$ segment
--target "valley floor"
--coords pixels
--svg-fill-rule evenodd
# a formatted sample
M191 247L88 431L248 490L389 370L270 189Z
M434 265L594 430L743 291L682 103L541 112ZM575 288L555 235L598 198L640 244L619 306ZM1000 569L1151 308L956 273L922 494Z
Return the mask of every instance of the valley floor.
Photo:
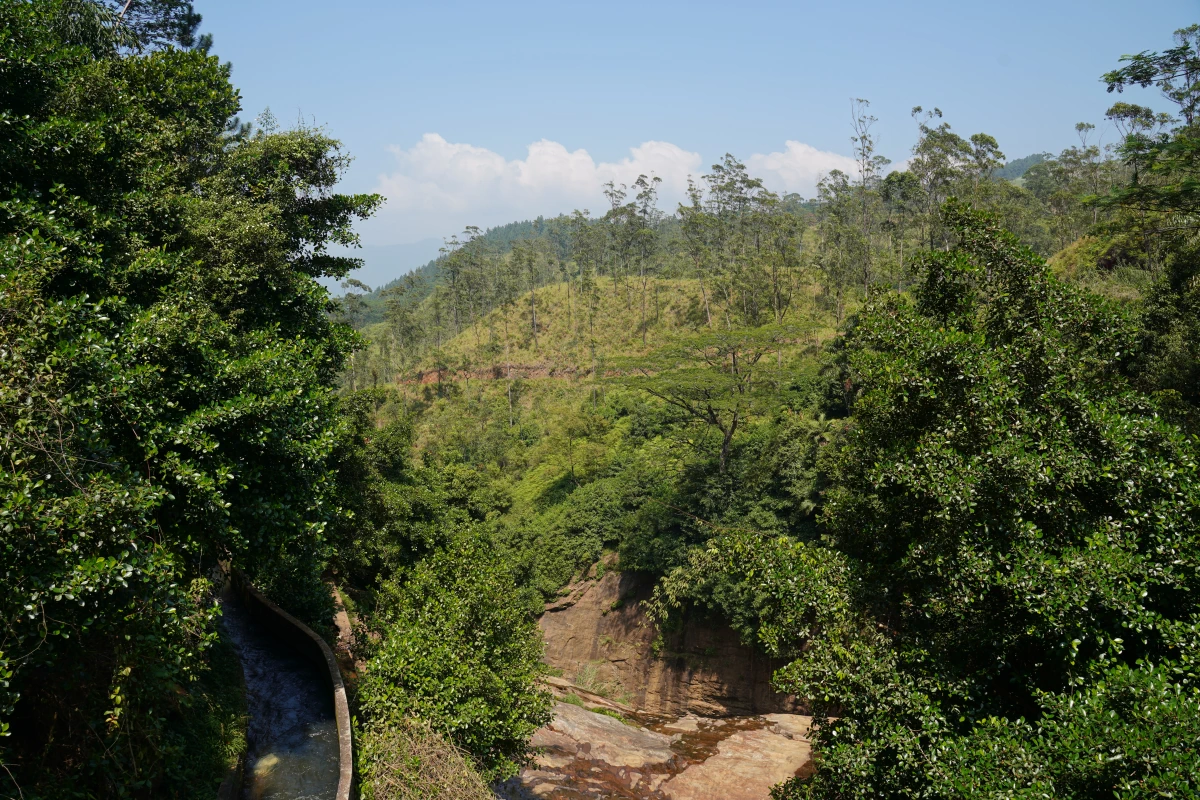
M497 789L499 796L508 800L600 800L604 798L643 798L647 800L769 800L771 787L811 768L811 748L807 736L812 718L795 714L771 714L747 717L707 718L689 714L672 720L634 714L621 719L562 701L555 706L555 720L535 734L531 743L540 751L534 763Z

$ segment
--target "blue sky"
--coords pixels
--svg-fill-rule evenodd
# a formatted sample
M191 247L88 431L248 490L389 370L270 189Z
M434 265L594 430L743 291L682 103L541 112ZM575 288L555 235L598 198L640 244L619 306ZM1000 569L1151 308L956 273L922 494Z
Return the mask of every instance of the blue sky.
M581 207L601 209L600 184L652 170L664 178L664 207L677 200L687 174L698 175L728 150L777 188L810 195L817 176L849 156L850 97L870 99L880 151L898 163L908 157L917 129L909 114L913 105L938 106L958 133L989 132L1010 158L1074 144L1076 121L1101 122L1111 99L1097 79L1125 53L1169 47L1173 30L1200 19L1198 0L972 3L689 2L515 3L272 0L196 0L220 58L231 61L248 119L268 106L285 126L300 117L326 127L356 158L344 188L385 193L390 201L377 218L362 227L364 244L378 246L438 240L470 224L488 225ZM1149 93L1140 99L1166 111L1165 104Z

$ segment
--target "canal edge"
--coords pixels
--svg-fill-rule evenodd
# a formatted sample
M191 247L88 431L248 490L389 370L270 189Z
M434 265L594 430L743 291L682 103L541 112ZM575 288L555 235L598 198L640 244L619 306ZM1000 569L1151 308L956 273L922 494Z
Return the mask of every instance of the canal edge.
M229 574L233 588L239 592L251 613L258 609L281 624L283 632L293 631L292 639L300 639L297 643L308 647L300 647L315 661L319 661L325 665L333 697L339 747L339 776L336 800L351 800L353 781L353 743L348 700L345 685L337 659L326 641L305 624L278 606L259 591L239 569L231 568ZM224 792L226 783L222 783L220 800L233 799L240 790L244 773L244 760L227 780L231 784L228 796Z

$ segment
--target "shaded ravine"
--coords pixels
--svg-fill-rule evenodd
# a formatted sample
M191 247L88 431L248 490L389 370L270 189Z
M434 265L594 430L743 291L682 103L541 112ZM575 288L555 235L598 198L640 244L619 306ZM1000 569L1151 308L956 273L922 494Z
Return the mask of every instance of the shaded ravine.
M241 796L244 800L334 800L337 795L340 765L338 732L334 704L327 677L290 643L253 618L236 591L227 586L221 596L223 630L242 662L250 720L247 732L248 750Z

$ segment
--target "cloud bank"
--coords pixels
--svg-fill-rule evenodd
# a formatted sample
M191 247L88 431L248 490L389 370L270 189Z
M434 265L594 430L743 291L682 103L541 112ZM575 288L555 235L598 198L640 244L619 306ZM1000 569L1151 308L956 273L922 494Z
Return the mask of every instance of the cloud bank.
M768 187L778 191L795 192L807 197L816 196L816 186L820 179L834 169L856 176L860 172L854 159L844 155L820 150L802 142L788 140L783 151L766 154L754 154L745 161L749 174L763 178Z
M669 142L649 141L630 149L628 157L612 162L597 162L584 148L571 151L559 143L543 139L528 146L524 159L509 159L486 148L464 143L452 143L436 133L426 133L412 148L390 147L396 159L396 170L379 176L375 190L388 199L374 224L372 240L399 242L446 236L468 225L487 227L540 215L551 216L581 208L597 214L608 207L602 193L605 182L631 184L640 173L660 177L660 207L670 211L685 197L688 177L699 178L710 166L698 153L687 151ZM746 161L749 171L775 190L813 196L818 179L832 169L854 172L854 159L789 140L782 151L750 156Z

